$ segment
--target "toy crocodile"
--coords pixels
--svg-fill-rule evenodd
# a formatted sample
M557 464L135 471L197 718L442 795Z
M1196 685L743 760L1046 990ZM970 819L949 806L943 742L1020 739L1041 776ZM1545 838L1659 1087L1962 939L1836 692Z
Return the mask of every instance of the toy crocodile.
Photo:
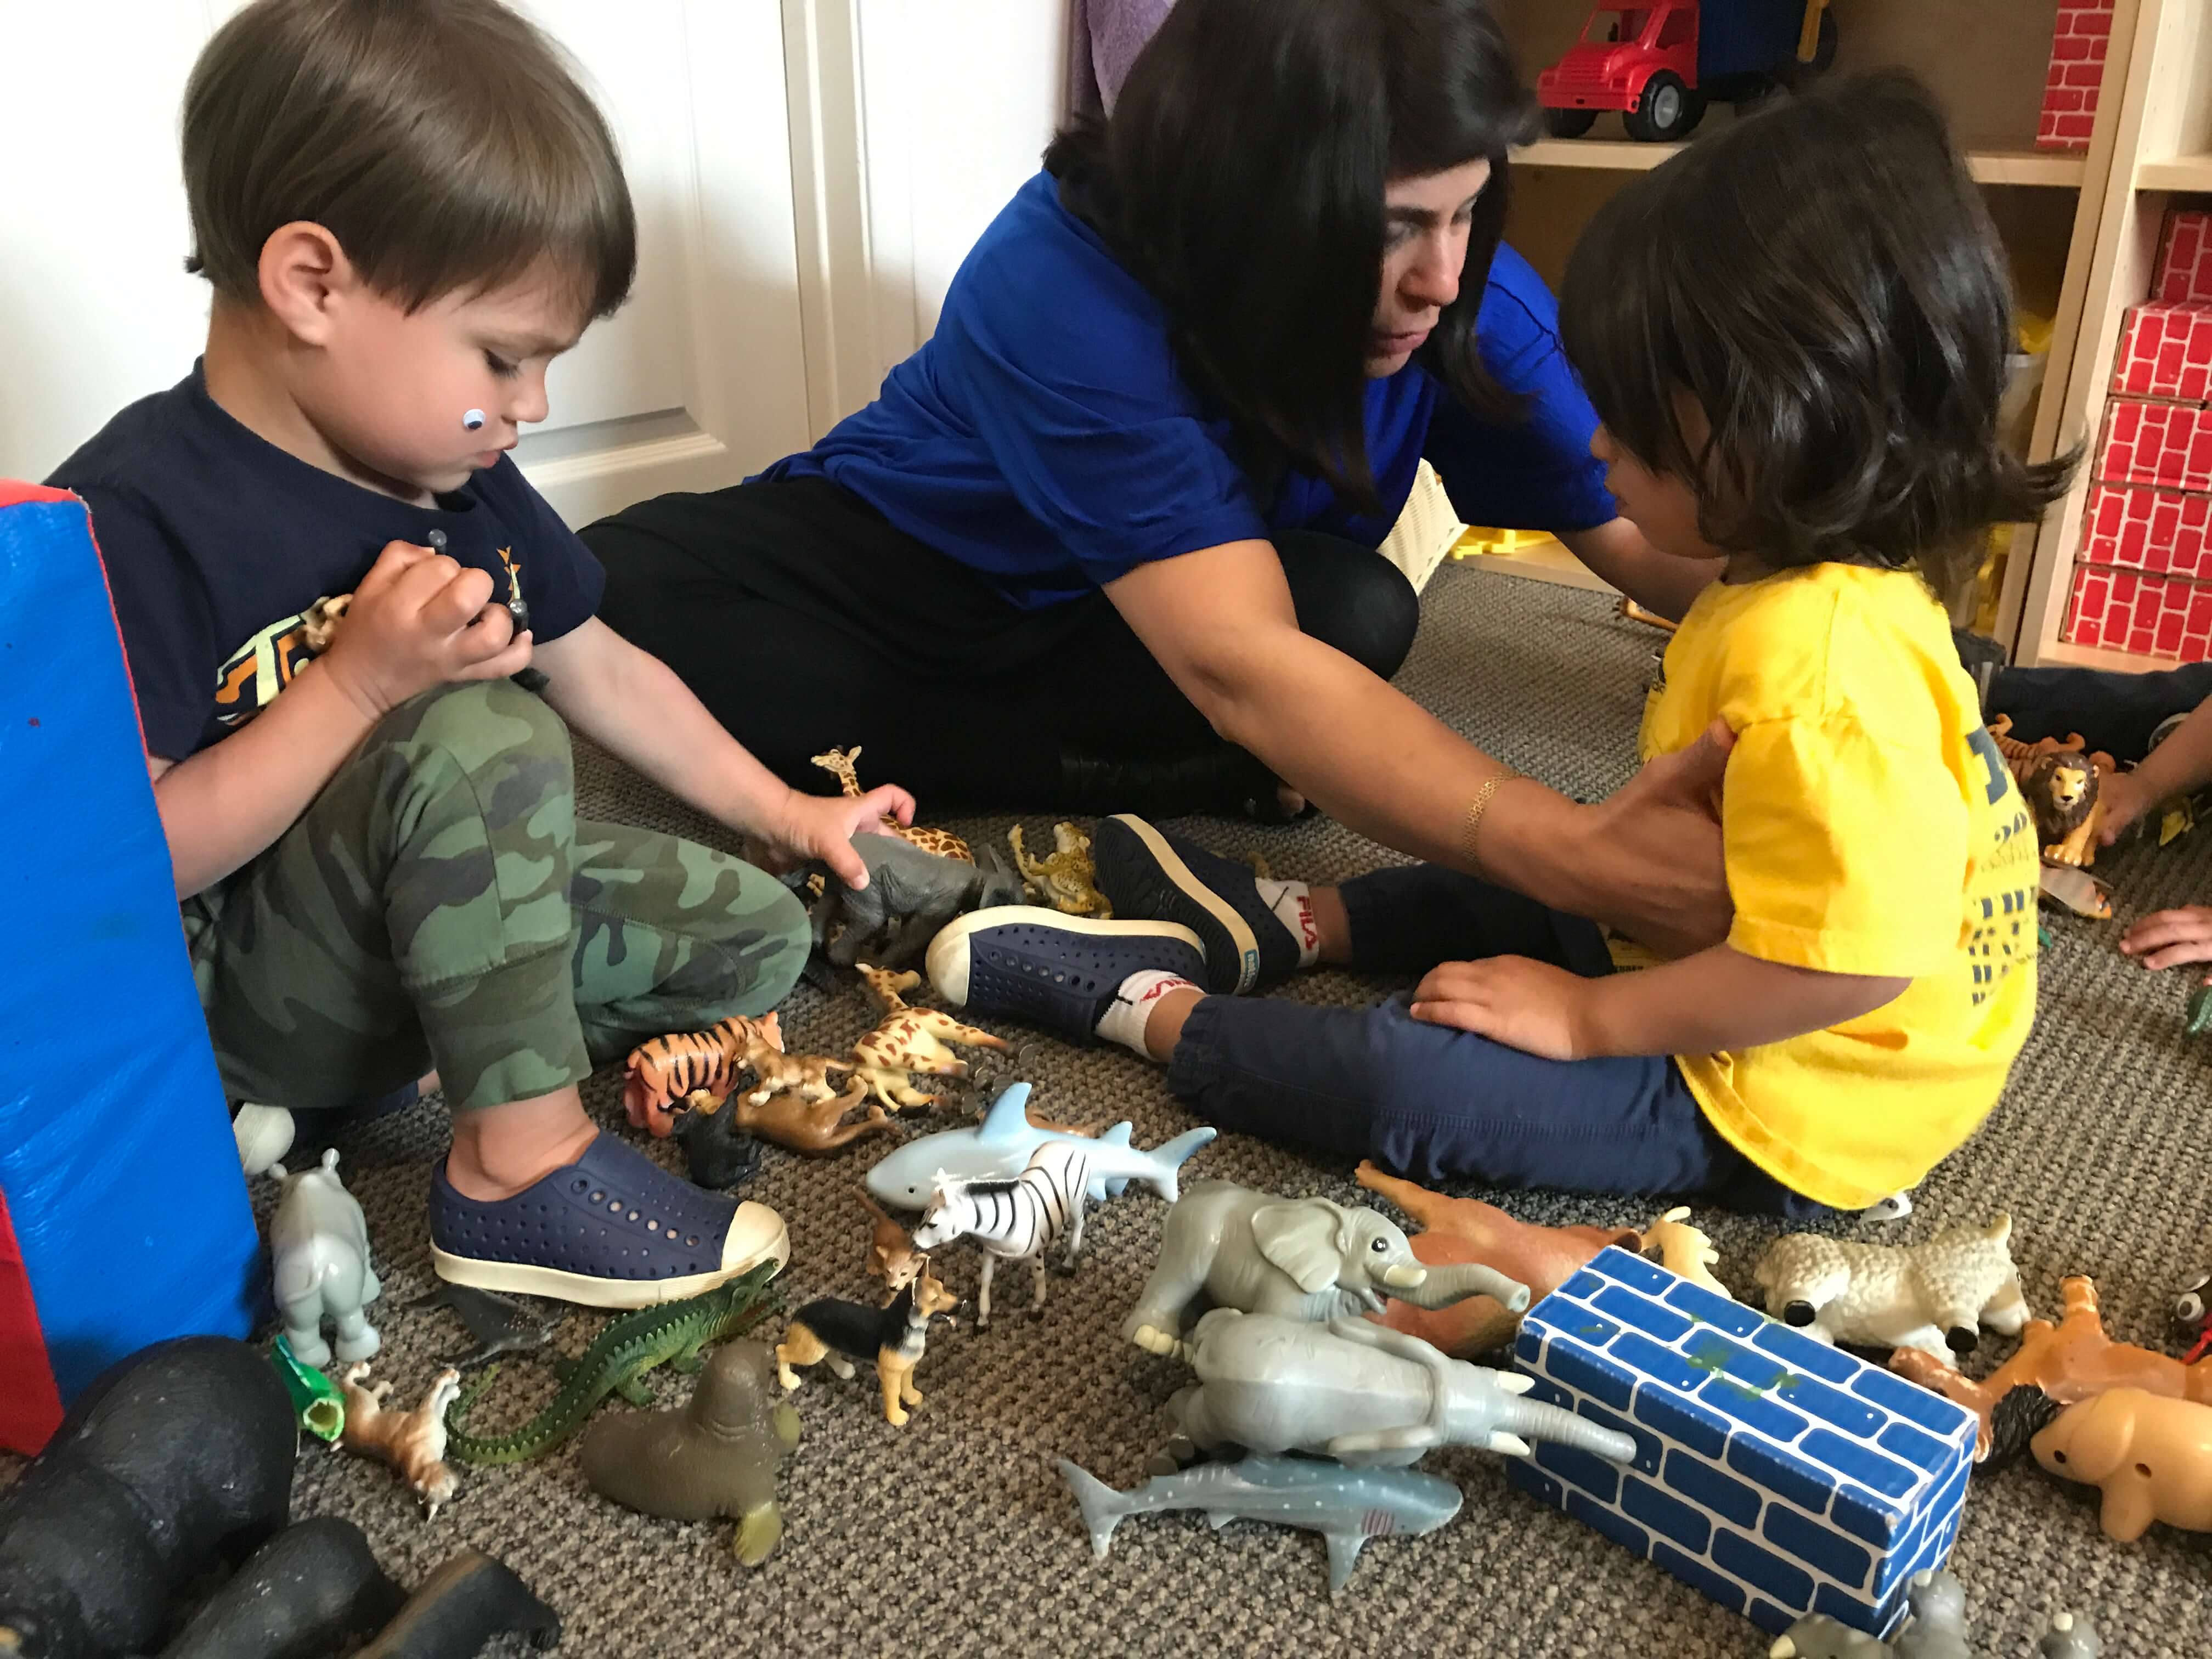
M527 1461L546 1454L578 1431L600 1401L617 1392L635 1403L650 1406L653 1400L640 1379L664 1362L680 1371L697 1370L704 1346L742 1334L769 1311L768 1283L781 1264L773 1260L696 1297L629 1312L610 1323L579 1359L556 1368L562 1384L554 1398L530 1423L495 1437L471 1435L461 1427L469 1408L497 1374L495 1365L449 1411L448 1457L471 1464L501 1464Z

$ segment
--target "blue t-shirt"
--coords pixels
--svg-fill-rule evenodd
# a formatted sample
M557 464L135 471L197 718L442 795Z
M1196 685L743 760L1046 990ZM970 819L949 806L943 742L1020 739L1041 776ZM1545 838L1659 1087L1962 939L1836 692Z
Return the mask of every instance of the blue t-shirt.
M1234 458L1231 421L1204 406L1177 371L1164 308L1060 201L1057 181L1042 173L1024 185L980 239L953 278L934 337L889 375L876 401L838 424L811 450L778 462L763 477L827 477L873 507L900 529L976 570L1018 605L1036 607L1080 597L1147 562L1225 543L1307 527L1378 545L1406 501L1435 416L1452 401L1419 361L1365 388L1365 430L1381 513L1359 514L1317 477L1291 471L1263 503ZM1532 420L1503 432L1454 410L1477 455L1451 459L1491 513L1470 521L1582 529L1614 516L1600 467L1586 452L1596 420L1558 347L1553 299L1528 263L1501 247L1479 313L1478 337L1493 374L1529 401ZM1495 462L1480 453L1485 434L1507 447Z
M388 541L427 544L429 530L443 530L449 556L492 574L496 602L519 580L539 644L567 634L596 614L605 582L603 568L506 456L430 507L410 506L320 470L254 434L211 401L199 365L179 386L129 405L63 464L46 482L86 500L112 595L149 754L181 761L251 720L312 657L302 635L303 614L319 599L353 592Z

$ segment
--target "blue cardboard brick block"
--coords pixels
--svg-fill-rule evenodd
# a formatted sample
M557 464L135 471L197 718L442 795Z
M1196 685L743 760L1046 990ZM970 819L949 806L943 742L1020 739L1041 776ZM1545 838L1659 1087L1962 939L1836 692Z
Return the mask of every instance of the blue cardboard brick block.
M1910 1577L1944 1562L1956 1537L1975 1442L1976 1419L1958 1406L1618 1249L1608 1249L1524 1316L1515 1351L1518 1367L1538 1379L1532 1395L1634 1437L1638 1455L1626 1469L1548 1443L1508 1465L1512 1481L1774 1632L1815 1611L1885 1638L1901 1621Z

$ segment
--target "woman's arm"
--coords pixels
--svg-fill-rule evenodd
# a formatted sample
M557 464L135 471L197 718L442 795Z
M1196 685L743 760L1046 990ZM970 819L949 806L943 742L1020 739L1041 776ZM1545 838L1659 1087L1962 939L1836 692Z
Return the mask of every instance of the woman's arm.
M1680 558L1653 548L1633 523L1621 517L1589 529L1559 532L1559 538L1586 568L1636 602L1671 620L1679 621L1700 592L1720 574L1725 562Z
M1728 744L1715 736L1646 767L1630 784L1595 806L1578 806L1534 781L1517 777L1349 657L1301 632L1279 559L1266 541L1236 542L1144 565L1107 586L1108 596L1169 674L1223 737L1253 751L1290 786L1352 827L1407 854L1480 874L1555 907L1607 922L1666 953L1680 955L1724 939L1730 918L1716 807ZM1471 808L1485 785L1504 777L1485 810L1474 846L1467 834Z

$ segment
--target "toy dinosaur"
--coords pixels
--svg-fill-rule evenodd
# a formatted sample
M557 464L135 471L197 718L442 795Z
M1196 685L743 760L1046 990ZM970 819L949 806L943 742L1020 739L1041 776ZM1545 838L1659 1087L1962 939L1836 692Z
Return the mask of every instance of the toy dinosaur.
M1018 823L1009 829L1008 836L1017 867L1032 895L1064 914L1111 919L1111 902L1096 887L1091 838L1071 823L1062 822L1054 826L1055 852L1042 858L1033 858L1025 852L1023 826Z
M2062 1281L2063 1317L2056 1326L2039 1319L2026 1322L2018 1350L1986 1378L1974 1382L1932 1354L1900 1347L1890 1358L1890 1370L1943 1395L1978 1415L1980 1425L1976 1461L1987 1460L1994 1451L2009 1455L2019 1447L2002 1443L1994 1416L2008 1395L2020 1389L2035 1389L2059 1406L2071 1405L2109 1389L2135 1386L2154 1395L2212 1405L2212 1366L2192 1366L2154 1350L2112 1342L2103 1328L2094 1283L2078 1275Z
M882 816L883 832L933 853L974 864L975 856L965 841L945 830L904 825L890 815ZM832 750L811 757L811 763L837 777L844 797L858 799L864 793L857 779L856 763L863 750L857 744L848 750Z
M1662 1267L1724 1298L1733 1299L1733 1292L1711 1272L1720 1258L1708 1235L1686 1223L1686 1218L1691 1212L1687 1206L1676 1206L1656 1219L1638 1238L1638 1253L1648 1255L1656 1251Z
M382 1401L395 1386L389 1380L363 1388L362 1381L370 1369L368 1362L356 1362L344 1374L345 1419L338 1444L349 1452L388 1463L425 1505L425 1520L434 1520L439 1509L456 1495L459 1481L444 1460L447 1437L446 1411L460 1390L460 1372L451 1367L439 1372L415 1411L402 1413L385 1410Z
M772 1301L766 1286L781 1263L771 1261L698 1296L634 1311L612 1321L578 1360L562 1369L562 1385L552 1401L527 1424L500 1435L481 1436L467 1433L460 1420L497 1373L495 1366L456 1403L449 1419L448 1456L469 1464L501 1464L528 1461L549 1452L579 1430L595 1407L612 1393L643 1407L654 1403L641 1380L651 1369L665 1362L682 1372L698 1370L702 1348L740 1334L767 1313Z
M945 1046L947 1042L1005 1051L1011 1047L1004 1039L962 1023L941 1011L908 1006L901 994L920 983L921 975L911 970L896 973L856 962L856 971L884 1013L880 1024L853 1045L855 1077L865 1079L878 1101L887 1108L934 1105L942 1097L913 1088L909 1074L966 1077L969 1066Z

